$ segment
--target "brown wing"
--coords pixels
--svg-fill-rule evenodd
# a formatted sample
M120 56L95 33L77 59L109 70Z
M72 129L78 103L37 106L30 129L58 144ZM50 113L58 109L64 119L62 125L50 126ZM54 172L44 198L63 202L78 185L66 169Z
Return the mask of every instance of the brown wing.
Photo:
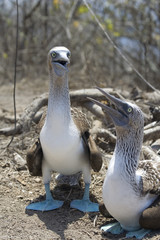
M26 159L28 168L31 175L34 176L42 176L42 162L43 154L41 146L39 139L37 139L35 143L32 145L27 153Z
M39 138L34 142L34 143L29 149L27 153L26 159L28 168L31 175L34 176L42 176L42 165L43 153L41 145ZM42 116L36 128L37 133L39 134L44 124L46 116L46 111L45 111Z
M153 203L150 207L144 210L141 215L139 221L141 227L144 228L149 229L156 230L160 229L160 195Z
M156 160L155 161L151 160L147 160L145 161L141 161L139 164L138 171L139 169L142 173L142 183L143 193L151 192L149 193L153 194L160 195L160 162Z
M95 172L99 172L102 166L102 156L95 142L91 136L90 134L88 141L88 145L90 150L90 163L92 168Z
M80 130L82 138L84 142L84 144L86 148L86 150L88 149L89 154L89 158L90 164L93 170L97 172L100 171L100 170L102 166L102 157L100 152L95 142L91 136L89 132L89 130L91 126L89 122L86 117L87 116L78 109L77 108L73 108L71 111L72 116L75 123L78 129Z
M40 134L40 132L45 122L46 117L47 113L47 109L45 109L42 115L38 124L37 125L36 129L38 134Z

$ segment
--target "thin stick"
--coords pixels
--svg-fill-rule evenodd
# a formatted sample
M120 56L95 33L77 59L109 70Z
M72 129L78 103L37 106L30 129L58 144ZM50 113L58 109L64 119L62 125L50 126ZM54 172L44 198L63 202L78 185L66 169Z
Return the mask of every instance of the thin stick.
M159 93L159 91L146 80L141 74L128 59L116 45L111 38L107 32L104 28L100 21L99 21L97 17L91 8L88 4L86 0L83 0L84 3L90 12L103 32L108 40L113 46L119 54L125 61L134 71L140 78L142 80L153 90Z
M16 78L17 68L17 64L18 48L18 42L19 26L19 17L18 4L18 0L16 0L16 8L17 12L16 27L16 41L15 56L14 72L14 82L13 93L13 97L14 113L14 123L15 133L16 131L16 124L17 120L16 113ZM15 135L13 135L10 141L7 146L7 148L9 147L13 140Z

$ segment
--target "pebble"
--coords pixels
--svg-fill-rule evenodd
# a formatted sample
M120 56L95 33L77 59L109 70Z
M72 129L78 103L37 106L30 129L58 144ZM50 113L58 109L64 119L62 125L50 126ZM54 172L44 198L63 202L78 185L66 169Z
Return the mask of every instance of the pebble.
M40 183L41 181L41 179L40 178L36 178L35 181L36 183Z
M16 170L20 171L23 170L27 170L26 161L17 153L12 154L14 155L14 159Z

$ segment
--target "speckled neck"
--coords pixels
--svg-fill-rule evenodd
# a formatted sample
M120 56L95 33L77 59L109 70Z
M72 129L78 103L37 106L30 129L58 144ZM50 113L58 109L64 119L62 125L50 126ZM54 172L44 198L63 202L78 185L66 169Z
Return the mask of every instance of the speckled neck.
M61 127L65 125L65 126L70 122L71 118L70 103L70 99L68 85L68 75L66 71L62 77L58 77L54 72L53 70L50 70L50 85L49 89L48 106L46 123L52 125L53 127L55 123L57 128L59 124Z
M122 172L128 179L128 177L133 179L135 178L135 174L138 166L143 139L143 128L135 131L131 130L133 129L122 130L122 131L117 130L117 138L116 145L114 153L115 169L116 167L117 171Z

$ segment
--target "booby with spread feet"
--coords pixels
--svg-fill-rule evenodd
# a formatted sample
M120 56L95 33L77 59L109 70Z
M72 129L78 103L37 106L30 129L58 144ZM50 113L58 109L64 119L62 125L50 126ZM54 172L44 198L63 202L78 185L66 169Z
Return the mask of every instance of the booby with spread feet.
M137 105L119 99L107 93L102 88L98 88L101 93L105 96L110 105L106 105L96 100L88 98L93 102L102 108L105 113L110 116L116 128L117 139L113 155L109 164L103 186L103 201L105 206L108 211L118 222L102 227L103 230L116 234L121 234L124 230L127 231L126 237L134 237L141 239L151 230L142 228L143 227L147 226L147 228L155 229L160 228L160 206L159 202L156 202L160 194L160 162L151 160L143 160L139 162L141 148L143 141L143 132L144 120L143 113ZM154 228L151 222L154 218L155 217L158 222L157 227ZM146 209L153 204L153 209ZM154 210L158 209L159 213ZM151 212L151 216L147 215Z
M41 202L33 203L29 204L26 208L27 209L43 211L47 211L59 208L63 205L63 201L53 199L50 189L51 171L55 171L65 175L69 175L81 172L83 173L85 185L84 195L82 200L73 200L70 205L70 206L84 212L92 212L100 210L98 204L90 201L89 196L89 188L91 180L91 167L96 171L100 171L102 164L102 157L94 141L90 135L89 130L90 126L84 114L77 109L71 109L70 104L70 100L68 84L68 65L70 62L70 52L67 48L59 46L61 47L55 47L50 50L48 54L48 63L50 78L50 84L48 102L48 107L45 122L40 133L40 144L39 149L33 148L30 149L27 155L27 162L30 172L36 174L36 168L40 176L42 172L46 195L46 200ZM41 162L42 155L43 157Z

